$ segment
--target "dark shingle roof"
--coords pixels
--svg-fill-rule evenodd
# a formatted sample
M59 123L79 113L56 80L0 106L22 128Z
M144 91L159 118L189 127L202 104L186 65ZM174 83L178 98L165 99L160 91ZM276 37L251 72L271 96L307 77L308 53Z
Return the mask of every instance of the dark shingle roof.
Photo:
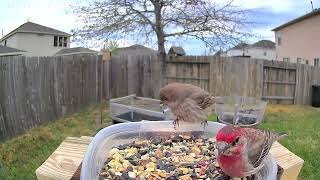
M259 41L251 45L251 47L265 48L270 49L275 49L275 43L269 40L262 40L260 41Z
M230 49L231 50L243 49L249 46L249 44L245 43L239 43L239 44Z
M172 46L169 50L168 54L176 54L180 56L184 56L186 54L183 48L181 47Z
M316 15L320 15L320 9L318 8L319 9L315 9L309 13L306 14L290 21L277 27L271 30L273 31L277 31L283 28L291 25L304 20L308 18L312 17Z
M59 51L54 55L57 56L66 55L77 54L95 54L99 52L92 50L88 48L78 47L74 47L76 48L66 48Z
M48 27L44 26L31 22L26 22L6 35L2 38L0 40L1 41L11 36L16 33L31 33L46 34L59 35L68 36L72 36L69 34L64 32Z
M9 47L1 45L0 46L0 54L3 53L21 53L25 52L25 51Z
M137 44L131 46L120 48L117 49L121 51L125 50L123 51L130 50L137 50L142 51L140 50L145 51L149 51L155 53L156 53L158 52L153 49Z
M156 55L157 53L157 51L153 49L137 44L131 46L120 48L118 48L113 55L115 56L119 56L126 55L124 56L131 55L133 56L138 55Z

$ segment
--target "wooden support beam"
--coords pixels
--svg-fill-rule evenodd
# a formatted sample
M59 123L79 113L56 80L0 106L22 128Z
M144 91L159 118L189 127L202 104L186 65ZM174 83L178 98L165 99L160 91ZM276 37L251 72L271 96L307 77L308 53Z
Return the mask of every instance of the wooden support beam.
M275 142L272 147L270 151L271 154L276 161L279 167L280 166L283 170L283 171L281 175L281 180L295 180L297 179L301 169L303 167L304 161L304 160L299 157L291 152L286 148L279 143L277 142Z
M279 96L263 96L262 99L266 99L279 100L294 100L294 97Z

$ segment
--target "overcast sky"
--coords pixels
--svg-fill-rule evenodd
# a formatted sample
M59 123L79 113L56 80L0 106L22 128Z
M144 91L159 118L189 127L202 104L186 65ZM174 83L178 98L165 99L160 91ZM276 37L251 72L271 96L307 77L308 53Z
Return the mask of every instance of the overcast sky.
M68 0L0 0L0 30L3 30L4 35L8 33L20 25L28 21L28 20L46 26L70 33L71 29L82 26L78 22L77 24L75 15L68 13L69 7L76 1ZM311 11L310 0L235 0L235 3L246 8L252 9L254 13L252 15L253 21L260 23L254 29L254 33L262 36L257 39L249 39L250 43L254 42L260 39L265 39L274 40L273 33L271 29L301 15ZM204 53L206 49L202 42L190 39L182 42L177 42L173 45L179 45L185 48L187 54L200 55ZM320 7L320 0L314 1L313 2L315 8ZM215 0L219 2L224 0ZM127 45L129 43L121 43ZM76 44L72 45L76 47Z

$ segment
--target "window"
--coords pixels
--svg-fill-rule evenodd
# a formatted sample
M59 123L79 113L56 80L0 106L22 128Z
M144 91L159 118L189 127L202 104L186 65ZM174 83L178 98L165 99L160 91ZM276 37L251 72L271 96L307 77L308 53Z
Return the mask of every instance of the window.
M277 45L279 45L280 47L281 43L281 33L279 32L276 33L276 37Z
M58 45L58 36L54 36L54 47L57 47Z
M320 64L320 59L319 58L315 58L314 61L314 66L319 66Z
M64 37L63 46L63 47L67 47L67 37Z
M62 40L63 40L61 36L59 36L59 47L62 47L63 43Z
M290 58L288 57L282 59L284 60L282 61L286 62L290 62Z
M7 40L4 41L4 46L7 46Z
M68 39L67 37L61 36L54 36L54 47L67 47Z
M267 52L264 52L263 55L266 56L267 54Z
M278 37L277 41L279 46L281 45L281 37Z
M301 58L297 58L297 63L301 63Z
M306 64L309 64L309 60L306 60Z

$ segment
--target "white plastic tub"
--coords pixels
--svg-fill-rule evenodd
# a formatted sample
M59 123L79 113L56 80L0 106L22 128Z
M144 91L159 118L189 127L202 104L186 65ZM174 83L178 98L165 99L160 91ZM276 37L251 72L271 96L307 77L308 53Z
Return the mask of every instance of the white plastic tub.
M82 164L81 175L81 180L91 180L99 179L99 174L107 158L108 151L113 147L132 142L133 141L141 137L157 136L165 134L169 135L175 132L194 132L203 130L202 126L190 128L191 126L180 124L179 129L176 131L174 130L172 122L168 121L143 121L141 122L123 123L110 126L105 128L98 132L90 144L86 153ZM277 172L277 166L274 160L269 156L267 160L264 168L256 175L259 179L268 180L276 180ZM224 126L223 124L212 122L208 122L208 126L206 128L204 132L207 137L214 137L220 128Z

